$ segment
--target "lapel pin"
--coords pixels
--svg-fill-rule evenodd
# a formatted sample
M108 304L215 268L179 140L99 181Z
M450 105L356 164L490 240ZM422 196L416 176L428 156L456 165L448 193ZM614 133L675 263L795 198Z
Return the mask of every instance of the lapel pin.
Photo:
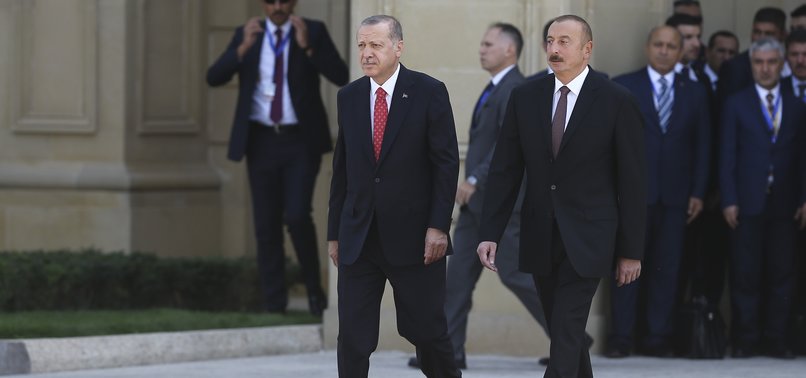
M404 99L408 98L408 96L405 92L404 94L403 92L402 97Z

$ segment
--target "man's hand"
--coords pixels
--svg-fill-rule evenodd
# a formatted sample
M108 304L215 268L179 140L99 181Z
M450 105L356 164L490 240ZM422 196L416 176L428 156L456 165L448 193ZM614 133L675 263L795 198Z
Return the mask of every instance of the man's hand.
M617 287L620 287L629 284L634 281L640 276L641 270L641 261L638 260L619 257L616 269L616 275Z
M338 267L338 241L328 241L328 254L334 265L334 266Z
M302 18L293 14L289 17L295 30L295 38L298 46L308 49L309 47L308 35L307 26Z
M466 181L460 183L457 189L456 199L456 203L461 206L466 205L469 201L472 195L475 193L476 187L477 186L473 185Z
M497 272L497 268L495 265L495 259L497 248L497 243L489 241L484 241L479 244L477 249L477 253L479 257L480 261L484 266L492 271Z
M737 205L732 205L723 209L723 216L725 220L731 229L735 229L738 225L738 221L739 209Z
M796 212L794 218L797 221L799 221L799 229L803 229L806 228L806 203L804 203Z
M428 265L444 257L447 249L448 243L447 234L440 230L435 228L428 228L426 234L425 243L424 264Z
M243 59L243 57L249 49L258 39L264 32L264 30L260 25L260 18L256 17L253 17L248 20L244 26L243 31L243 39L237 50L239 61Z
M695 197L690 197L688 207L687 213L688 217L687 220L687 224L690 224L701 212L703 208L703 200Z

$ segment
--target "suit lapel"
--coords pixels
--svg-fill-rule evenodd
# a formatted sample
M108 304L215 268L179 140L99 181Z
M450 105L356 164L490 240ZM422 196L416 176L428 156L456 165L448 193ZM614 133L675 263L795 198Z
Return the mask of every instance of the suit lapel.
M401 64L400 69L393 93L393 97L391 101L391 105L383 138L380 157L378 161L378 167L382 163L401 128L404 120L409 111L412 100L412 94L411 89L413 82L408 70Z
M647 114L650 125L647 129L651 130L656 133L660 133L660 123L654 99L654 87L652 82L646 69L644 69L641 75L641 82L639 86L638 91L635 96L640 108Z
M558 156L561 154L563 149L567 144L594 103L597 96L600 83L598 73L590 69L578 97L569 121L563 136L559 151Z
M688 81L681 76L683 75L675 74L674 85L673 101L669 124L667 131L668 133L675 129L678 122L675 122L682 116L685 111L685 108L683 100L683 96L685 96L685 87ZM694 85L700 85L699 83Z
M355 103L354 114L358 115L358 120L357 127L359 131L358 134L360 138L359 144L362 146L361 149L365 154L368 159L375 160L372 142L372 128L370 108L371 104L370 103L370 78L365 76L361 80L360 86L357 92L361 94Z
M301 65L301 54L305 53L297 47L296 38L294 37L295 29L292 25L289 32L291 36L289 42L289 46L287 50L289 55L288 58L288 67L285 67L286 71L290 96L292 100L294 104L295 96L294 88L299 88L299 68Z
M552 112L554 89L554 74L549 74L550 79L541 79L542 86L538 87L538 99L537 97L539 126L542 133L542 138L546 143L546 150L551 156L552 150L552 137L551 133L552 123Z

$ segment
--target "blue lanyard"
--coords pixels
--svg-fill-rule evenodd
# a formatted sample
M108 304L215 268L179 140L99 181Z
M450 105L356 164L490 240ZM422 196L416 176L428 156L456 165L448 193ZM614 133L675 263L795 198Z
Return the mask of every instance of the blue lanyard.
M275 57L277 56L282 52L289 41L291 36L291 32L289 31L285 37L280 42L279 46L276 46L274 41L275 37L273 35L269 37L270 46L275 55Z
M772 133L771 140L774 145L777 140L777 134L780 129L780 124L777 131L774 126L774 121L778 114L781 108L781 95L779 94L774 104L774 112L771 116L763 99L761 102L762 112L764 116L768 130Z

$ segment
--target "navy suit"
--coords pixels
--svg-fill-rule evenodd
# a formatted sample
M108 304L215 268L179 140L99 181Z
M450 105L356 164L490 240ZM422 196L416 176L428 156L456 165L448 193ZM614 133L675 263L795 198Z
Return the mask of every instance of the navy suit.
M647 229L644 273L635 284L617 287L613 283L611 296L613 316L611 342L620 348L628 350L637 314L646 314L647 336L642 345L649 351L666 352L670 347L670 340L673 330L673 313L687 217L686 212L690 197L704 198L708 177L710 137L710 126L707 95L703 86L679 74L674 77L674 94L671 116L666 133L662 132L653 94L655 90L646 67L634 72L617 77L613 80L626 87L636 98L645 123L644 136L647 166ZM643 287L646 294L646 309L637 309L639 287Z
M239 161L246 156L257 245L257 260L266 309L270 311L284 311L288 301L284 270L285 258L282 226L286 224L300 263L312 313L319 315L326 304L321 286L315 227L311 215L314 184L320 168L322 154L331 150L331 138L324 106L320 93L320 73L336 85L345 85L348 80L347 66L340 57L323 23L305 18L308 31L308 44L313 50L311 57L297 45L296 39L292 37L284 53L288 54L285 81L288 85L292 104L298 120L298 124L282 126L282 132L250 120L254 95L258 84L263 37L259 38L239 61L237 49L243 40L243 27L238 28L226 50L207 70L207 83L212 86L222 86L238 75L239 89L227 156L230 160ZM293 26L289 34L293 36L295 32ZM266 30L265 21L260 24Z
M719 71L719 79L717 82L717 97L720 107L724 105L725 100L733 94L745 88L754 84L750 59L749 54L749 49L735 56L731 59L723 63Z
M754 349L763 338L772 348L780 348L784 343L792 300L791 296L794 282L794 249L795 227L793 216L806 197L804 193L804 128L806 124L806 110L801 102L785 91L781 89L783 110L779 132L775 144L771 139L772 134L762 112L763 105L755 86L750 86L726 99L721 122L720 183L723 208L736 205L739 209L738 226L732 233L731 285L733 342L735 348ZM773 184L768 189L768 177L772 166Z
M423 263L427 228L436 228L448 234L457 186L459 159L454 121L447 90L444 84L422 73L411 71L400 65L397 81L394 88L379 159L375 159L372 142L372 123L370 115L370 78L365 76L344 87L338 94L338 115L339 131L333 162L328 229L328 241L338 241L339 273L338 277L339 311L338 360L340 377L367 377L369 358L378 343L380 315L379 310L386 281L391 283L394 293L399 333L416 346L422 370L428 376L451 377L462 375L455 365L444 311L446 283L446 258L427 265ZM447 254L451 253L450 241Z

